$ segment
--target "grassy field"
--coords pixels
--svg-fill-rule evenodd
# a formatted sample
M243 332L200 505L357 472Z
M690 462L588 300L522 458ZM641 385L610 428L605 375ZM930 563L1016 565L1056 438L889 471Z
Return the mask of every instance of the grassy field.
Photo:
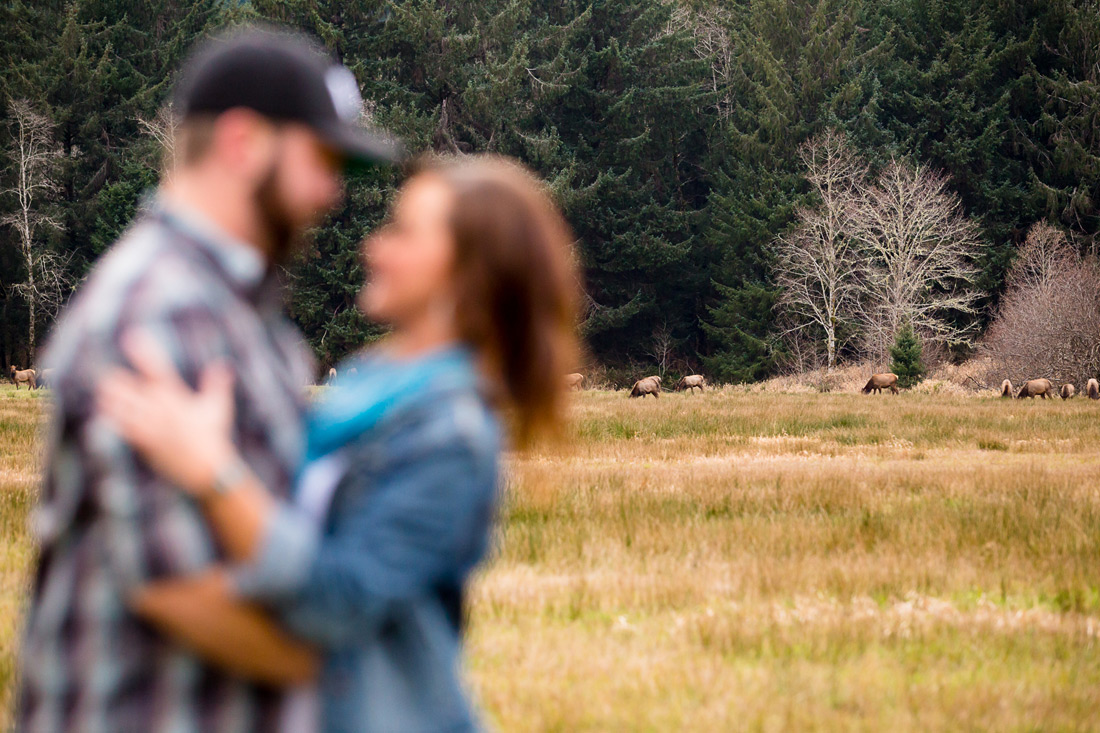
M568 452L537 454L512 462L496 557L475 584L468 649L471 681L490 717L502 731L1100 730L1100 402L1012 401L960 395L752 394L731 390L702 396L666 395L658 401L626 400L625 393L585 392L577 399L577 441ZM34 429L44 400L0 391L0 528L5 539L0 570L0 671L7 691L12 685L13 642L30 553L24 522L35 484Z
M33 546L28 532L27 519L36 495L40 462L39 438L41 422L45 416L47 391L30 391L25 388L16 391L12 384L0 384L0 730L9 730L17 661L17 646L23 609L27 592L27 578L34 555Z

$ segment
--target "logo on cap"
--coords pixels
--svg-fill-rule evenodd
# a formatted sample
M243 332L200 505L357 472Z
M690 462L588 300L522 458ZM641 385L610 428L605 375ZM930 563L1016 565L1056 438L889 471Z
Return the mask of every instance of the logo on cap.
M333 103L337 115L343 120L350 123L356 123L362 114L363 102L354 74L347 68L341 65L334 65L327 69L324 76L324 81Z

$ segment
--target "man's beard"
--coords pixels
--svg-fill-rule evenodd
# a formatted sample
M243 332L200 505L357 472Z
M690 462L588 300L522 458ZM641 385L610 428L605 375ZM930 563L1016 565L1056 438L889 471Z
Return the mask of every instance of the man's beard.
M276 158L272 163L266 175L257 188L255 194L255 203L262 223L265 228L270 248L270 261L273 266L285 265L296 251L300 233L296 228L279 196L277 181L278 162Z

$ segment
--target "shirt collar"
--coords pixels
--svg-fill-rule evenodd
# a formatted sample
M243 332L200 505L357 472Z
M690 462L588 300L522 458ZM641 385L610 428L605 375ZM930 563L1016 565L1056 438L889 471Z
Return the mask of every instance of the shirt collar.
M227 232L199 210L179 202L166 200L163 196L155 195L150 204L150 210L169 226L178 230L199 245L231 282L233 286L247 293L256 294L268 278L270 269L265 259L255 247Z

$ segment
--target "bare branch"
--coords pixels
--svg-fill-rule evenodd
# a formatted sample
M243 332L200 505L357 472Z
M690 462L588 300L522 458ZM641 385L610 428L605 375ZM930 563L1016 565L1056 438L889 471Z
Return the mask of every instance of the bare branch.
M970 329L956 325L950 316L973 313L980 294L972 285L978 273L974 262L983 242L977 225L963 216L958 197L949 190L947 176L922 166L913 166L894 160L882 171L875 183L852 202L847 221L849 234L858 243L869 263L858 317L864 328L865 346L872 358L883 354L899 328L908 321L927 340L944 344L970 343Z
M829 131L805 143L798 152L807 171L806 176L817 194L818 207L799 209L795 227L774 241L776 282L781 288L780 304L792 318L794 324L785 335L799 334L799 342L805 338L802 332L811 327L818 328L823 336L828 372L835 368L838 349L843 345L839 341L839 327L850 318L858 304L861 293L864 266L860 251L849 234L848 218L853 210L853 201L864 189L866 166L853 152L842 133Z
M1008 287L982 346L983 352L990 357L990 382L1008 378L1015 382L1037 377L1046 377L1057 383L1071 382L1083 386L1089 378L1100 376L1100 273L1096 260L1082 258L1068 242L1064 233L1044 221L1033 226L1007 277Z
M663 325L655 331L651 348L647 355L652 357L656 363L661 377L665 376L673 359L676 343L667 324Z
M176 157L176 134L178 122L173 110L171 101L160 108L150 120L140 116L135 119L142 132L155 140L159 145L162 151L162 165L165 172L173 170L177 162Z
M61 222L47 213L46 206L59 187L55 177L56 166L63 153L54 138L55 124L25 100L12 100L8 104L10 137L7 153L13 164L14 184L2 192L15 199L15 208L0 217L0 225L10 226L16 231L18 246L25 270L24 281L12 285L12 290L21 294L26 300L29 312L28 343L32 361L34 356L38 315L43 312L53 315L72 288L66 259L49 250L40 241L40 231L45 228L62 229Z

